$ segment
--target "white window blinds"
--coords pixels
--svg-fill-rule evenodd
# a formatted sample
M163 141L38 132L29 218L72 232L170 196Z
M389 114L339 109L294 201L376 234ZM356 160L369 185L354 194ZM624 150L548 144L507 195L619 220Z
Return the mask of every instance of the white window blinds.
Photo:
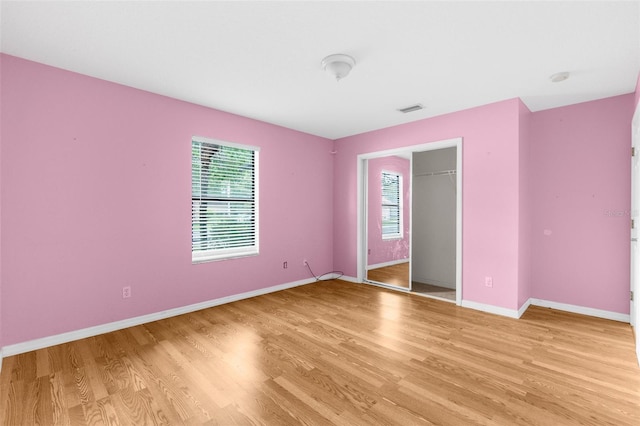
M381 176L382 212L382 221L381 226L383 239L398 238L402 238L402 206L401 185L402 179L400 175L395 173L383 171Z
M198 262L258 254L258 199L257 182L258 148L250 147L194 137L192 141L192 262Z

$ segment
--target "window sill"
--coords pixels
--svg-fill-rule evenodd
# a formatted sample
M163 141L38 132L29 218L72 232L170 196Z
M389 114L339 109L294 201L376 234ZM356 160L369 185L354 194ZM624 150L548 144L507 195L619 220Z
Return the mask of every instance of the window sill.
M240 250L231 250L223 252L204 252L192 253L192 264L198 264L218 261L225 260L241 258L253 256L257 256L259 252L257 248L247 249L245 248Z

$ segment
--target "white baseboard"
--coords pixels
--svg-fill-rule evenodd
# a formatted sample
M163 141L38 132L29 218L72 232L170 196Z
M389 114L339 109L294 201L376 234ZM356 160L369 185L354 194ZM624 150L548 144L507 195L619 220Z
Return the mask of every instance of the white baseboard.
M404 263L408 263L410 261L407 257L403 259L399 259L391 261L381 263L377 264L369 265L366 268L367 270L380 268Z
M530 298L519 308L518 313L518 318L520 318L529 307L532 303L532 299Z
M558 310L606 319L629 323L630 321L630 315L626 314L579 306L543 300L534 298L529 298L517 311L510 309L480 303L466 300L463 300L461 306L512 318L520 318L531 305L550 308Z
M10 345L0 348L0 367L2 360L2 356L10 356L65 343L102 334L159 320L216 306L262 295L312 283L314 283L316 279L307 279L298 281L274 286L229 296L185 306L127 319L92 327L37 339L25 342Z
M362 281L355 277L353 277L344 275L339 278L339 279L345 281L358 284L362 283Z
M343 279L343 274L335 272L331 272L320 276L322 279L319 281L324 281L336 279Z
M0 374L2 370L3 351L3 348L0 347Z
M558 310L580 314L612 320L628 323L630 323L630 315L609 311L597 309L562 303L532 298L531 297L530 302L531 305L550 308Z
M500 307L476 302L467 300L462 300L461 307L469 308L489 313L517 319L521 314L517 310Z

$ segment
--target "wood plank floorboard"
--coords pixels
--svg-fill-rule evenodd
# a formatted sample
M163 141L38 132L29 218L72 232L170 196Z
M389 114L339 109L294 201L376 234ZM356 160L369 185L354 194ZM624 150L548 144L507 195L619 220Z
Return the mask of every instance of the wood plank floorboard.
M367 270L367 279L371 281L392 285L408 289L410 288L409 275L410 263L407 261L399 264L378 268Z
M6 358L0 376L0 424L5 425L488 425L640 425L640 370L637 364L631 327L627 324L531 306L520 320L491 315L403 292L333 280L320 282Z

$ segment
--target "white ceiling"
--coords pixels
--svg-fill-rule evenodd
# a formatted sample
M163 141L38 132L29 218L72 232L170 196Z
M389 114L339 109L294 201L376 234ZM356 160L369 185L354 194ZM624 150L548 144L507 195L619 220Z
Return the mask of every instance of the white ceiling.
M1 52L206 106L333 139L456 111L518 96L534 111L633 92L640 69L640 9L638 1L549 2L323 1L269 1L129 2L1 1ZM320 61L333 52L350 54L358 61L350 76L338 83L322 71ZM551 83L548 76L561 71L571 71L571 77L563 83ZM395 109L422 102L426 109L404 115Z

